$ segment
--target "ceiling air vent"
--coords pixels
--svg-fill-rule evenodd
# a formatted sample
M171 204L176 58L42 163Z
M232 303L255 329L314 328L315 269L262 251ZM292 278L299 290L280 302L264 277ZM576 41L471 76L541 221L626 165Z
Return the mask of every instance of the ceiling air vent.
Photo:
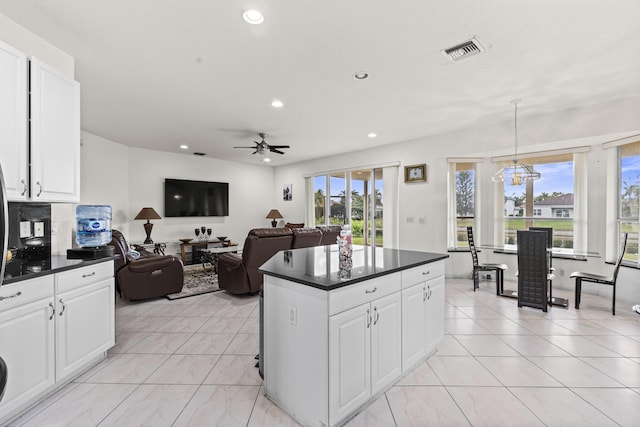
M449 48L442 50L443 54L451 60L455 62L478 54L483 51L482 47L477 40L473 39Z

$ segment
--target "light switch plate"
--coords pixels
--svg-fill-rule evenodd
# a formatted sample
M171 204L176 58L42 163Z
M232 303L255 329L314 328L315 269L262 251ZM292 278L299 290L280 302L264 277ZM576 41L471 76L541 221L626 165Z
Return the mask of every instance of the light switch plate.
M29 221L21 221L20 224L20 238L26 238L31 237L31 222Z
M34 225L34 237L44 237L44 222L35 222Z

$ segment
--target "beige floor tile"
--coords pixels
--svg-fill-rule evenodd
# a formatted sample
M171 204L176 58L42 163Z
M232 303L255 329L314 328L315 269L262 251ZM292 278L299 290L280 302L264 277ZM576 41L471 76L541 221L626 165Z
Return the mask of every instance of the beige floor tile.
M545 372L524 357L477 357L478 361L487 369L505 386L549 387L559 387L562 385Z
M300 425L289 415L264 396L264 388L261 387L254 407L251 412L251 416L247 427L295 427Z
M144 381L148 384L195 384L200 385L219 359L220 355L172 355L156 370Z
M499 386L500 382L485 368L473 357L464 356L432 356L426 361L443 385L470 386Z
M216 312L215 317L249 317L254 309L256 304L250 303L239 305L231 304L231 303L223 306Z
M640 357L640 341L625 336L615 335L613 336L586 336L586 338L624 357Z
M494 335L456 335L455 337L473 356L518 356L517 352L498 337Z
M520 401L532 411L548 426L593 426L595 427L614 426L617 424L608 417L568 389L564 388L536 388L528 387L526 388L511 388L510 391L517 396Z
M472 334L489 334L489 331L482 327L476 322L472 319L468 318L453 318L449 319L445 319L445 328L446 332L453 335Z
M470 353L457 341L453 335L445 334L443 338L437 347L436 355L443 356L461 356L470 355Z
M181 313L188 309L189 309L189 305L182 304L175 302L171 303L173 304L159 305L159 304L152 307L145 313L145 316L181 316Z
M450 318L470 318L467 315L456 307L451 305L447 304L445 308L445 318L449 319Z
M599 325L597 321L581 319L557 319L553 322L565 328L570 330L579 335L612 335L615 333L611 330L606 328Z
M178 354L223 354L226 349L234 338L235 334L215 333L195 333L175 352Z
M243 427L247 425L251 411L257 399L259 386L232 386L202 385L195 394L173 425L174 427L191 426L197 427L206 426Z
M620 355L582 336L546 336L545 339L574 356L579 357L618 357Z
M530 361L542 369L565 386L570 387L622 387L623 385L577 358L571 357L529 357Z
M23 425L28 427L43 426L75 426L82 427L98 425L111 411L123 401L136 389L137 385L123 384L77 384L70 392L61 397L28 421Z
M390 408L385 395L382 395L369 405L360 413L350 420L344 425L347 427L395 427L396 425Z
M119 332L154 332L164 324L172 319L172 317L158 316L153 317L151 316L147 317L133 316L118 316L116 319L116 330Z
M636 426L640 424L638 408L640 408L640 394L631 390L623 388L577 388L572 390L589 403L619 424L623 426Z
M250 317L246 319L246 320L239 331L241 333L246 333L259 334L259 317Z
M151 333L149 332L117 332L115 339L116 343L115 346L108 350L108 354L126 353L128 349L139 343L145 337Z
M170 321L159 327L156 332L167 332L190 333L196 332L209 318L207 317L198 317L176 316Z
M535 335L502 335L498 337L506 343L520 354L524 356L571 356L567 352L561 349L542 337Z
M199 386L191 385L141 385L100 424L101 427L115 426L119 427L138 426L152 426L157 427L172 426L174 422L196 391Z
M544 424L505 387L447 387L447 389L462 412L473 426L489 426L493 427L498 426L543 426Z
M159 354L172 354L191 337L192 333L155 332L150 333L137 344L128 349L127 353L144 353L148 354L152 353Z
M190 306L188 310L183 311L181 315L187 317L210 317L216 315L221 309L228 304L221 305L209 304L195 304Z
M169 355L159 354L117 354L108 359L104 366L95 373L87 378L84 382L99 383L119 383L140 384L152 373L168 359Z
M206 320L202 325L198 331L202 333L237 333L245 322L247 321L247 317L220 317L216 315Z
M422 362L415 368L400 380L397 385L442 385L442 384L435 374L431 368L426 362Z
M238 333L233 339L223 354L250 355L255 356L259 351L259 334L246 334Z
M640 387L640 364L625 358L580 358L580 360L597 369L601 372L623 384L628 387Z
M523 327L517 323L507 319L503 318L495 318L487 319L483 318L479 319L473 319L481 326L493 334L499 335L512 334L528 335L534 333Z
M402 386L393 386L386 394L391 409L395 420L398 426L413 426L417 427L430 426L462 426L469 425L469 423L446 389L442 386L430 387Z
M553 335L575 335L575 333L566 328L565 328L550 320L546 319L540 319L522 318L514 320L523 327L535 334L544 336Z
M599 321L599 325L610 330L622 335L635 336L636 338L640 338L640 316L636 315L636 318L628 319L618 319L618 315L616 315L616 319L612 319L610 318Z
M126 304L120 305L116 305L116 317L123 316L142 316L154 307L143 302L129 302Z
M53 404L58 400L76 388L78 384L70 383L61 389L46 397L34 405L28 410L16 417L8 423L6 427L17 427L22 426L26 422L37 416L41 412ZM65 420L61 420L61 425Z
M262 379L259 375L258 370L255 366L257 361L254 356L238 355L222 355L219 359L204 381L204 384L229 385L262 385Z
M479 319L505 319L504 315L498 311L493 308L489 307L477 307L473 306L471 307L458 307L457 309L463 313L468 317L476 320Z

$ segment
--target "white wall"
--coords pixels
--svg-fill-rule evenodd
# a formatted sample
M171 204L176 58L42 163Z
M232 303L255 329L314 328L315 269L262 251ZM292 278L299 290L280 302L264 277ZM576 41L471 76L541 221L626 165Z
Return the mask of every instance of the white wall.
M404 249L440 252L447 252L447 157L486 157L485 162L478 167L478 178L482 183L480 194L482 206L478 214L480 226L476 233L483 236L481 242L491 242L493 234L494 202L493 186L490 179L495 170L490 157L513 154L513 123L508 121L498 126L488 126L478 123L475 127L457 132L400 143L377 148L278 167L275 176L276 192L279 196L283 184L294 183L294 199L290 202L279 201L277 206L286 218L304 220L303 175L397 161L403 166L425 162L428 167L428 183L401 184L399 196L399 245ZM592 106L585 106L578 109L519 120L520 153L589 145L591 149L587 156L588 170L588 219L589 223L588 250L601 254L601 258L590 258L586 261L553 260L559 278L554 281L554 287L573 290L574 284L568 277L571 272L579 270L610 275L613 266L604 263L605 245L605 205L606 159L601 143L623 134L640 133L639 98ZM640 271L623 267L618 284L618 299L640 302ZM471 255L466 253L449 253L446 272L448 277L471 277ZM509 265L508 280L515 280L514 273L517 269L515 256L495 254L486 250L481 253L481 261L505 263ZM584 290L610 294L609 288L585 285ZM424 224L420 224L419 218L425 218Z

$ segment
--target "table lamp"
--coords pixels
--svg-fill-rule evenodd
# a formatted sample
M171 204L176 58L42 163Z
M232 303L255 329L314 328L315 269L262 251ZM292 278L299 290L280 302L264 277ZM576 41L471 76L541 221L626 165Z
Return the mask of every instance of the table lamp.
M161 219L161 217L153 208L149 207L145 207L141 209L141 210L133 220L148 220L144 225L145 230L146 234L146 238L143 244L153 244L151 237L151 232L154 225L149 221L152 219Z
M277 219L280 219L284 217L280 213L277 209L273 209L267 214L266 218L271 219L272 219L272 223L271 221L272 227L276 228L277 223Z

